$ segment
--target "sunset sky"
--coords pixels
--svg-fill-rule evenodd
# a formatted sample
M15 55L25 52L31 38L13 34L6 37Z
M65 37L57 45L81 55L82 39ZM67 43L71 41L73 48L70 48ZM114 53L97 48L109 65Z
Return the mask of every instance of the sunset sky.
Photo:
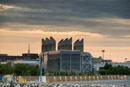
M77 39L81 39L84 38L85 50L87 52L89 52L95 57L103 56L101 50L105 49L105 59L111 59L118 62L123 62L126 57L130 62L130 0L0 0L0 54L17 55L22 55L22 53L26 53L28 49L28 44L32 45L31 46L31 52L40 54L41 50L41 38L44 38L52 36L56 39L57 43L63 38L68 38L73 37L73 42L77 40Z

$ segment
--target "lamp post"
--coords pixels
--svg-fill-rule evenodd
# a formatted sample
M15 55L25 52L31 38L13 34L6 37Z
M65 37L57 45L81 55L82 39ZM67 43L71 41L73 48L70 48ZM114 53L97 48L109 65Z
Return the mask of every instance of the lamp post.
M43 56L41 54L40 63L40 80L42 83L42 70L43 66L42 68L43 64L42 65L43 61Z
M125 63L127 60L127 58L125 58Z
M103 56L103 62L104 60L104 56L105 50L102 50Z

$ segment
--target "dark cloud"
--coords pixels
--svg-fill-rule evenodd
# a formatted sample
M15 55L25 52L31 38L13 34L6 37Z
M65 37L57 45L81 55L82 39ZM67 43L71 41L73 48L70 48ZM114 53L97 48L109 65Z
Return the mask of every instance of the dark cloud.
M111 18L112 19L121 19L126 20L130 19L130 0L0 0L0 3L4 5L14 6L14 8L7 9L0 14L0 19L1 27L9 27L4 24L5 23L17 23L33 25L46 25L65 26L83 26L84 28L77 29L73 29L59 30L62 31L77 31L86 32L97 33L102 34L108 36L121 37L129 35L130 31L129 26L130 28L130 24L121 23L114 21L116 22L105 20L104 21L105 17L107 19ZM54 31L56 30L50 29L48 30L50 31ZM96 21L96 19L101 19L100 21Z

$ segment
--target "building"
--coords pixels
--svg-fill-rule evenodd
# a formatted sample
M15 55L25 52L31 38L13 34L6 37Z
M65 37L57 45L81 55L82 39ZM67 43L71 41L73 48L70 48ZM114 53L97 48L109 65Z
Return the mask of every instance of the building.
M0 62L5 62L9 60L20 60L24 58L21 56L10 56L7 54L0 54Z
M105 60L100 56L99 58L93 57L92 58L92 63L93 65L99 63L103 62L107 63L111 63L113 61L111 60Z
M14 66L12 65L19 64L26 64L38 66L39 64L39 60L8 60L5 62L1 62L1 64L8 64Z
M43 65L45 70L49 72L49 71L62 72L60 71L71 72L88 72L92 71L92 57L90 53L86 52L84 52L84 39L79 40L79 39L75 42L73 46L74 46L74 48L72 51L72 36L71 38L61 39L58 43L58 45L57 50L59 51L53 50L47 50L49 49L48 47L52 48L51 45L47 45L51 42L50 41L49 39L44 40L43 38L42 41L42 53L41 53L39 58L43 57L43 63L44 61ZM57 41L52 42L54 43ZM42 62L40 61L39 61L40 63Z
M95 64L100 63L104 61L102 57L96 58L97 57L92 57L92 64Z
M60 72L62 71L73 72L81 72L81 60L82 62L81 57L81 52L79 51L61 50L63 51L55 51L47 52L40 54L43 56L44 60L44 68L47 68L48 73L50 71Z
M38 54L37 53L33 53L27 54L29 53L23 53L22 56L24 60L38 60L39 58Z
M30 53L30 45L29 43L28 49L28 53L24 53L22 54L23 60L38 60L39 58L38 54L36 53Z

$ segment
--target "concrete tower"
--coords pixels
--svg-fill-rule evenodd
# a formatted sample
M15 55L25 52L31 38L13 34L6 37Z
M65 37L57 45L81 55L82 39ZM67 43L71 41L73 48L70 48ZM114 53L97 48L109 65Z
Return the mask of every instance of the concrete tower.
M74 46L74 50L81 50L79 51L84 52L84 39L81 40L77 39L79 40L75 41Z
M56 42L54 38L52 37L50 37L50 51L55 51L56 49Z
M45 44L46 42L43 38L42 40L42 50L40 51L45 52L46 50L45 51L46 48Z
M59 41L58 44L58 50L61 50L62 48L63 42L64 40L63 39Z
M52 37L51 36L49 40L49 38L44 39L46 40L42 39L42 52L53 51L57 50L56 49L56 42L54 38Z
M67 37L64 41L63 39L59 41L58 46L58 50L72 50L72 36L69 40Z

